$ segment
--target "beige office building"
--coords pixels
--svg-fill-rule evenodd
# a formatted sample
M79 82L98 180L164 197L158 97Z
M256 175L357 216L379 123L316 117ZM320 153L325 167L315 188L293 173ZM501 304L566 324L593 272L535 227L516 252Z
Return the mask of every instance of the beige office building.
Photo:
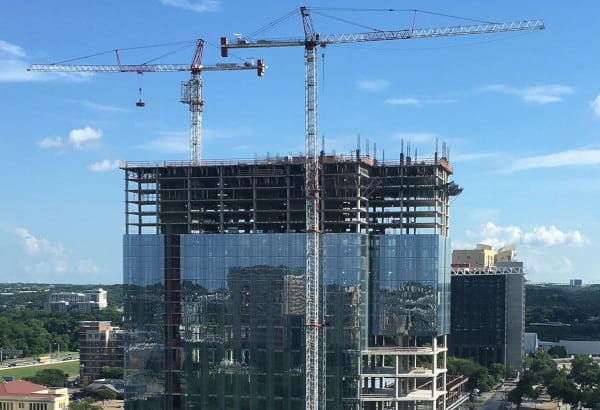
M516 250L515 245L509 245L501 248L496 252L490 245L482 244L477 244L475 249L461 250L453 250L452 255L452 264L462 267L477 268L488 268L496 266L498 263L515 261Z

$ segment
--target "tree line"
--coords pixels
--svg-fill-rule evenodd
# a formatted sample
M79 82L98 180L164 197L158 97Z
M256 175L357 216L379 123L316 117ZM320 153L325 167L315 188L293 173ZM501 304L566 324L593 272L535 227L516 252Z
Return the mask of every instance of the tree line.
M548 394L551 399L560 401L576 408L582 407L596 409L600 408L600 365L587 355L577 355L572 359L570 368L559 369L549 354L540 349L534 357L527 357L525 361L525 371L515 387L508 395L508 400L520 407L525 397L536 400L543 394Z
M581 287L576 287L561 285L526 285L526 332L537 332L539 339L546 341L571 340L600 340L600 285L592 285Z
M48 301L48 295L53 292L68 291L80 291L94 288L90 286L64 285L51 285L23 285L0 285L3 291L0 295L0 347L4 350L22 350L24 356L34 356L46 354L57 350L64 351L78 351L78 339L79 321L101 321L110 320L114 326L122 326L122 285L103 286L108 292L109 307L100 311L90 312L52 312L44 309L44 303Z

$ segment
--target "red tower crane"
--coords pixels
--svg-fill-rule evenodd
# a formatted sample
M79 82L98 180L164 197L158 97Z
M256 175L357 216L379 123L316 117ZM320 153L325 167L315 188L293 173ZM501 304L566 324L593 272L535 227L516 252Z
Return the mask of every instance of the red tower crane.
M323 326L323 312L319 303L321 277L319 236L320 232L319 212L320 196L319 176L320 166L318 158L317 137L317 46L324 47L335 44L396 40L419 39L480 34L544 29L543 20L530 20L502 23L483 23L471 25L418 29L386 30L346 34L334 34L322 35L315 31L309 9L303 6L300 10L304 31L304 38L294 39L269 39L251 40L238 35L231 43L226 37L221 37L221 55L227 58L229 49L238 48L287 47L304 46L305 76L305 138L306 222L306 311L305 315L306 335L306 370L305 374L306 386L306 410L325 410L325 336L321 330Z
M149 72L166 72L191 71L191 77L188 81L181 84L181 102L189 105L190 115L190 158L192 163L199 164L202 158L202 115L204 103L202 96L202 71L211 71L256 70L258 76L262 77L266 68L262 59L246 62L240 65L236 64L224 63L208 66L202 65L202 56L204 43L204 39L198 39L196 46L195 54L191 64L149 64L123 65L120 61L119 51L115 49L117 65L56 64L32 64L27 71L56 72L87 72L110 73L136 73L141 74ZM145 105L141 99L135 105L141 108Z

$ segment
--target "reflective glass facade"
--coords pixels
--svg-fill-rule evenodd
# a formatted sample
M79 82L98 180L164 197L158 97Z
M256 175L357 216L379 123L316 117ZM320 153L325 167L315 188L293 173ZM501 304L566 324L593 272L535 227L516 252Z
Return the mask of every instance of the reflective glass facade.
M167 391L175 395L173 408L238 409L304 409L304 278L305 238L303 234L270 234L230 235L208 234L175 236L153 235L125 235L124 240L124 264L126 292L126 328L128 336L126 352L127 408L164 409ZM359 389L360 349L367 341L368 236L359 234L333 234L323 236L323 276L326 306L328 408L342 408L344 402L355 409Z
M450 325L450 269L451 253L449 247L449 240L443 236L423 234L424 235L389 235L375 236L373 240L372 270L373 274L370 301L370 325L372 334L386 337L388 345L393 343L396 336L435 336L448 334Z

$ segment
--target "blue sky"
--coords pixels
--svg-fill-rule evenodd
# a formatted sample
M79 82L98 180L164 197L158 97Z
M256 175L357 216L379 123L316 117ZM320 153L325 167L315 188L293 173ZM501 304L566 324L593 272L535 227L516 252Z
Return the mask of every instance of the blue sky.
M198 38L205 38L204 63L241 62L248 58L264 58L269 69L263 79L250 72L204 72L203 159L249 158L304 152L304 101L303 52L302 48L237 50L226 60L221 59L217 45L222 35L249 34L301 6L364 8L364 2L352 1L319 3L287 1L163 0L43 1L4 2L0 16L0 127L3 192L0 203L0 282L115 283L122 282L122 235L124 231L124 183L119 161L189 160L189 111L180 101L180 84L190 73L104 74L55 74L26 72L31 63L53 63L121 48L122 63L191 63L193 47L159 58ZM368 141L378 157L397 158L402 139L422 156L432 155L437 140L449 144L455 180L465 191L451 202L452 245L458 250L485 243L498 247L515 242L519 259L525 262L530 282L562 282L581 277L585 283L599 283L600 273L594 257L600 254L600 138L600 61L596 41L600 4L595 0L572 1L432 1L377 1L371 8L423 10L438 13L378 12L319 9L313 16L316 31L326 34L402 28L419 28L468 24L475 20L499 22L543 18L547 28L542 31L329 46L319 58L319 135L324 137L327 152L347 153ZM263 34L263 38L302 37L300 13ZM76 61L91 64L115 64L113 52ZM136 108L140 87L146 108ZM124 49L172 43L169 47Z

